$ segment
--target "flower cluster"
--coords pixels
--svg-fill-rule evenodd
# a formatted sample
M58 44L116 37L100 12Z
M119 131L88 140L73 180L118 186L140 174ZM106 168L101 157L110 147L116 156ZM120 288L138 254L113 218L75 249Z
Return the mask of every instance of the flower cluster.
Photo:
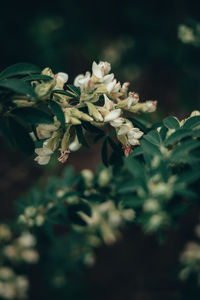
M14 268L22 264L34 264L38 262L39 258L38 252L34 249L36 244L36 239L32 234L27 231L23 231L21 234L16 237L13 235L9 226L5 224L1 224L0 227L0 275L0 298L7 299L23 299L27 297L27 293L29 286L29 282L25 275L20 275L15 272Z
M0 297L4 299L26 299L29 286L29 282L27 278L25 276L17 275L12 268L8 267L0 267Z
M181 265L182 263L182 268L180 272L180 279L185 280L189 278L191 274L196 274L198 281L198 285L200 285L200 245L199 241L200 237L200 225L198 224L195 228L195 235L197 239L197 241L191 241L187 243L184 250L181 254L180 259Z
M110 73L111 67L108 62L101 62L98 64L93 61L92 69L92 73L88 72L77 76L74 81L74 86L69 86L70 90L65 90L66 83L68 79L68 75L64 73L53 74L51 70L47 68L41 73L45 75L50 75L53 79L47 82L36 82L35 90L40 99L47 100L51 97L54 102L59 105L62 111L65 125L64 128L56 117L54 119L54 124L39 124L36 129L37 137L44 141L42 148L36 148L35 152L37 153L36 161L40 164L47 164L56 149L60 149L61 155L58 160L63 163L67 160L70 152L78 150L81 146L81 142L78 138L76 132L76 126L88 121L92 126L103 127L109 125L114 129L117 138L122 145L125 155L128 156L133 146L139 145L139 140L144 133L138 128L133 126L132 122L127 117L128 113L148 113L156 111L156 101L147 101L143 103L139 103L139 97L137 93L128 91L129 81L122 84L115 78L113 73ZM85 128L82 133L85 134Z

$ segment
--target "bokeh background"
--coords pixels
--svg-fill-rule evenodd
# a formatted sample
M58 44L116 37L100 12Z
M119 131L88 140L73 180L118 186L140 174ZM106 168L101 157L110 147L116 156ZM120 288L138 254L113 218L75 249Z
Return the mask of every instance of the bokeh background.
M92 61L106 60L111 62L113 71L120 81L130 81L132 88L140 94L141 99L147 100L152 99L158 100L158 112L155 119L159 119L170 114L185 118L192 110L200 108L200 48L191 43L184 43L178 36L178 29L181 24L187 24L192 25L200 20L200 1L171 0L165 1L154 0L148 1L135 0L127 1L102 0L98 1L62 0L56 1L36 0L34 1L4 1L0 10L0 34L1 38L0 55L0 70L16 62L31 62L43 68L48 66L55 72L61 71L69 73L71 84L76 75L91 69ZM194 220L193 214L182 221L182 228L174 233L170 233L166 244L160 248L154 238L147 238L137 229L131 229L126 232L123 239L117 245L98 250L96 265L81 280L82 286L89 286L90 293L87 297L95 300L106 299L163 300L176 299L183 290L182 285L176 281L174 266L177 264L180 251L192 232ZM31 158L27 158L20 153L14 152L1 140L0 157L0 176L1 206L0 215L2 219L13 217L12 202L26 191L39 180L45 182L46 178L53 174L61 174L63 166L53 163L45 168L38 167ZM89 150L84 150L72 156L68 163L73 165L77 171L87 168L95 169L100 160L100 151L98 144ZM45 299L45 295L37 290L37 295L33 292L32 298ZM77 292L76 285L72 290L71 300ZM197 299L188 296L184 289L186 299ZM33 282L33 291L37 284Z

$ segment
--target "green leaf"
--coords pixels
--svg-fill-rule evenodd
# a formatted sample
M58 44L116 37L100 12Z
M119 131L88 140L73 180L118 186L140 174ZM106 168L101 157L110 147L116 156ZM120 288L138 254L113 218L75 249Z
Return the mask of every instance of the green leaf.
M130 157L134 157L133 158L135 157L143 154L143 150L141 146L136 147L138 148L134 148L130 155Z
M0 87L5 88L12 91L17 93L20 94L33 97L34 98L36 98L37 97L35 93L33 88L29 83L24 81L20 79L7 79L0 81Z
M173 144L179 141L184 138L189 136L192 135L192 130L188 129L181 128L179 129L173 133L166 139L164 143L165 145L166 146L170 146L168 145Z
M56 101L50 100L49 102L51 109L51 110L56 117L57 117L58 121L60 121L62 127L65 128L65 116L63 111L61 107Z
M176 129L180 128L179 121L178 123L177 119L171 116L168 117L163 120L164 125L169 129Z
M34 143L25 127L23 125L13 118L10 117L9 120L9 124L10 130L15 141L20 150L26 154L30 155L33 154L34 150Z
M24 121L30 124L48 124L53 123L53 118L51 115L44 111L34 107L18 107L20 108L16 108L10 112Z
M124 160L125 164L130 173L137 179L138 178L143 180L141 181L144 181L146 177L145 174L144 166L137 160L130 157L130 156L126 158L124 158Z
M76 125L75 128L79 143L88 148L89 146L87 141L85 137L83 132L82 127L81 125Z
M37 74L39 75L31 75L23 78L24 81L38 81L45 80L43 81L48 80L52 80L53 78L49 76L45 75L43 75Z
M197 127L199 124L200 126L200 116L196 116L192 117L185 121L184 126L183 124L183 128L192 128L190 129Z
M157 146L160 146L161 142L161 139L159 134L157 130L153 130L148 133L149 134L144 135L144 137L143 138L149 142Z
M107 138L105 138L102 146L101 152L102 160L105 166L108 167L108 151L107 142Z
M141 140L141 145L143 152L144 153L148 155L149 157L156 156L154 155L162 156L160 149L154 144L153 144L147 140L143 140L145 139Z
M190 140L185 142L184 142L180 144L180 145L175 148L171 154L171 159L175 161L178 161L180 156L185 156L189 155L189 152L195 149L200 148L200 142L195 140Z
M67 86L73 93L79 97L80 97L81 93L80 88L77 87L73 85L67 85Z
M13 65L12 65L7 68L1 72L0 76L0 80L14 76L23 75L25 75L35 73L40 73L41 71L38 67L32 64L26 63L18 63Z

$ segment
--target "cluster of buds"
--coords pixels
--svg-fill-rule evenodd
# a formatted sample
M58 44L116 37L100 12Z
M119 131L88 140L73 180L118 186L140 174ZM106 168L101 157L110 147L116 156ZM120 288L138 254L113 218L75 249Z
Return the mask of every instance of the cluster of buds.
M23 262L31 264L33 264L37 263L39 259L39 255L37 251L34 248L36 244L36 240L34 236L28 232L23 232L20 236L12 241L8 244L4 245L4 247L3 252L5 257L10 261L14 263L19 263Z
M92 69L92 73L88 72L77 76L74 81L74 86L69 90L65 91L65 85L68 79L68 75L64 73L53 74L48 67L41 74L51 76L53 80L42 82L36 82L35 90L41 100L48 100L51 94L52 100L59 104L63 112L65 120L65 131L59 122L55 117L54 124L39 124L36 130L39 139L44 140L43 147L35 150L37 156L36 161L40 164L47 164L55 150L59 148L61 155L58 160L62 163L66 161L70 152L78 150L81 146L75 133L74 126L82 124L82 121L91 123L93 126L102 127L109 125L115 130L116 136L122 145L125 155L128 156L133 146L139 145L139 140L144 133L138 128L134 127L132 123L126 116L129 113L150 113L156 110L157 101L147 101L143 103L139 103L139 97L137 93L128 91L129 81L122 84L116 80L113 73L110 73L111 67L108 62L101 62L98 64L93 61ZM85 128L83 132L85 135Z
M126 222L134 221L135 214L133 209L126 209L122 207L117 207L111 199L101 204L94 204L90 207L92 207L92 213L91 217L80 211L79 214L83 220L87 223L87 229L80 228L81 231L87 230L87 232L95 233L98 232L102 240L106 244L111 244L115 242L120 236L120 228L124 226Z
M9 226L5 224L0 224L0 245L1 249L0 254L0 298L5 299L23 299L27 298L27 294L29 286L29 282L26 277L15 273L14 267L25 263L28 264L33 264L37 263L39 259L39 255L35 248L36 244L36 240L34 236L30 232L26 231L21 232L20 235L14 236L13 235Z
M180 261L183 267L179 275L180 275L180 279L184 280L188 279L191 274L196 274L197 276L198 281L198 285L200 285L200 245L199 241L200 237L200 225L198 224L195 228L195 235L197 239L196 241L191 241L187 243L183 251L180 256Z
M30 228L34 226L40 227L41 226L45 223L45 218L47 213L50 208L52 208L53 203L50 203L46 206L42 205L36 206L38 207L33 206L29 206L25 208L23 214L20 214L18 218L18 222L21 224L25 225Z
M29 286L29 282L27 278L26 277L21 275L17 275L12 268L3 266L1 267L0 268L0 298L7 299L26 299Z

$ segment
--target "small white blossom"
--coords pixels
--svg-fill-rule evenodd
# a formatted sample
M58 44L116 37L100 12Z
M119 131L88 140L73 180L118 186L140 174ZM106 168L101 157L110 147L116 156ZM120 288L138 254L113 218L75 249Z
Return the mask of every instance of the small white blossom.
M82 145L80 144L78 139L76 135L75 138L71 144L70 142L69 149L69 150L73 152L74 151L76 151L80 149Z
M121 113L121 109L116 109L114 110L113 110L105 116L104 120L105 122L109 122L114 120L118 118L119 117Z
M76 77L74 81L74 85L77 87L80 87L81 90L92 89L93 89L94 86L91 80L91 76L90 72L86 72L86 74L85 75L81 74Z
M124 119L120 117L116 119L114 119L114 120L110 122L110 125L116 128L122 126L123 122L124 124Z
M97 66L97 63L95 62L93 62L92 69L93 73L97 78L101 79L110 72L111 68L110 64L107 62L100 62Z
M122 135L127 134L132 127L133 126L129 123L125 123L127 124L123 124L117 133L118 135Z
M144 133L143 132L138 129L140 128L132 128L128 131L127 135L128 139L134 139L132 138L136 139L140 139Z

